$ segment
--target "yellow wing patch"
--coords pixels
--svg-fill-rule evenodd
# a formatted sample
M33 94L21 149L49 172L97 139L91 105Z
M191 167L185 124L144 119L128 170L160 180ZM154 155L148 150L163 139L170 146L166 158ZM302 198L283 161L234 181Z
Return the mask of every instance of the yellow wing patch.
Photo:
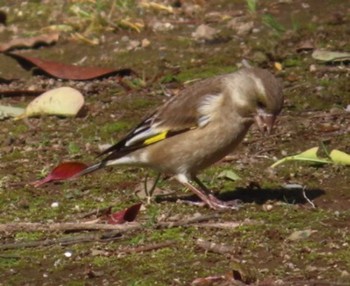
M166 136L168 132L169 131L166 131L162 132L145 140L144 143L145 145L149 145L159 141L163 140L168 136Z

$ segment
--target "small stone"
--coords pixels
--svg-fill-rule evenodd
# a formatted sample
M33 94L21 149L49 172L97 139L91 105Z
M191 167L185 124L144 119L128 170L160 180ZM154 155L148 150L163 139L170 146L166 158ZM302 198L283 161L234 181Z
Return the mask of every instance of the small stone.
M64 254L65 257L70 258L72 256L72 252L70 251L66 251Z
M57 202L53 202L51 205L52 208L57 208L59 205L59 203Z
M207 25L203 24L199 26L198 26L196 30L192 33L192 37L196 40L212 40L217 33L217 30Z
M350 277L350 273L348 271L344 270L341 272L341 276L342 278L346 278Z
M273 209L273 205L269 204L264 204L262 208L263 208L264 211L271 211Z
M310 72L314 72L318 70L317 69L316 65L312 64L311 66L310 64L309 70Z
M141 46L142 48L146 48L146 47L150 46L151 42L147 39L146 38L141 41Z
M121 39L122 42L128 42L130 40L128 36L123 36Z

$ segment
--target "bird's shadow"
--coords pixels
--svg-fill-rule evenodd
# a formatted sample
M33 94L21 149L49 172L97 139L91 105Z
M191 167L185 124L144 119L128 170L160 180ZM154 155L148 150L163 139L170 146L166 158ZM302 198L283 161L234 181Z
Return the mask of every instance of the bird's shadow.
M306 189L303 195L303 190L301 189L270 188L253 188L249 187L243 188L240 187L232 191L228 191L220 194L215 194L220 200L227 201L232 201L236 200L242 203L254 203L262 205L269 201L279 201L290 204L304 204L308 202L305 196L311 201L325 194L325 191L321 189ZM177 201L178 199L192 201L198 201L199 199L197 196L193 195L186 196L156 197L156 202L169 201Z
M285 203L294 204L303 204L308 202L305 196L311 201L326 193L321 189L306 189L303 194L303 189L292 189L278 188L274 189L270 188L237 188L236 190L220 194L218 197L224 201L237 200L241 201L244 203L254 203L262 205L268 201L281 201Z

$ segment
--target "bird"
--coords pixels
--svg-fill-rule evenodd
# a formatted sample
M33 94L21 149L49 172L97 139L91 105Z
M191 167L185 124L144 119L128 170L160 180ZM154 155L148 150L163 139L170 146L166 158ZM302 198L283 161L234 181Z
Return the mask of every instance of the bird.
M206 206L216 210L220 209L235 208L234 204L220 200L201 182L197 176L199 172L220 160L233 151L243 139L254 121L263 133L270 134L276 119L283 107L283 94L281 84L273 74L267 70L255 67L244 67L232 73L218 75L197 81L187 86L146 117L121 140L98 155L104 158L77 174L77 177L90 173L108 166L133 166L146 167L174 177L179 183L197 195Z

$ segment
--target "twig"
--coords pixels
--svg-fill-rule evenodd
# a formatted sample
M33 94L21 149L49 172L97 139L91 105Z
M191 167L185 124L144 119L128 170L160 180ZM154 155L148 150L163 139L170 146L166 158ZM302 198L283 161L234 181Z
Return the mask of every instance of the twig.
M159 243L139 246L131 248L130 247L126 247L120 250L118 250L118 254L119 252L127 254L132 253L137 253L150 251L168 247L175 244L176 242L177 241L173 241L169 240L171 241L167 241Z
M161 222L157 223L156 228L169 228L181 226L190 225L197 223L214 219L218 218L219 216L218 214L214 214L212 215L205 215L197 216L187 219L181 221L167 222Z
M79 223L53 223L49 224L41 223L18 223L0 224L0 232L11 233L21 231L33 232L34 231L73 231L94 230L116 230L120 232L126 232L142 228L139 223L131 223L116 225L107 224L87 223Z
M4 244L0 245L0 249L12 249L32 247L40 247L54 245L68 245L80 243L98 241L105 242L117 239L124 233L142 229L142 226L137 223L133 222L128 224L117 225L90 223L54 223L50 224L38 223L20 223L0 224L0 233L3 232L7 234L20 231L70 231L102 230L106 230L104 233L84 234L84 235L60 238L56 239L50 239L35 241L28 241ZM218 214L197 216L182 221L172 222L160 222L153 227L156 229L167 228L190 225L201 222L217 218ZM123 252L137 252L148 251L169 246L173 243L168 241L158 244L145 246L134 249L127 249Z
M234 253L234 248L226 245L224 244L219 244L201 239L197 239L196 244L196 245L205 250L208 251L221 254L230 254Z
M0 250L11 249L24 248L35 247L39 247L55 245L61 245L65 246L75 244L87 242L92 242L97 241L104 242L114 240L120 238L120 232L114 232L114 236L110 236L108 237L104 234L86 234L78 236L53 239L49 239L36 241L30 241L4 244L0 245Z
M306 187L307 186L303 186L302 190L302 194L304 198L312 207L312 208L316 208L315 204L306 196L306 191L305 193Z
M221 222L223 223L218 222L210 223L211 222L205 223L201 223L193 224L193 226L204 228L210 228L227 229L231 229L236 228L242 225L244 224L239 222L234 222L228 221L230 222Z

